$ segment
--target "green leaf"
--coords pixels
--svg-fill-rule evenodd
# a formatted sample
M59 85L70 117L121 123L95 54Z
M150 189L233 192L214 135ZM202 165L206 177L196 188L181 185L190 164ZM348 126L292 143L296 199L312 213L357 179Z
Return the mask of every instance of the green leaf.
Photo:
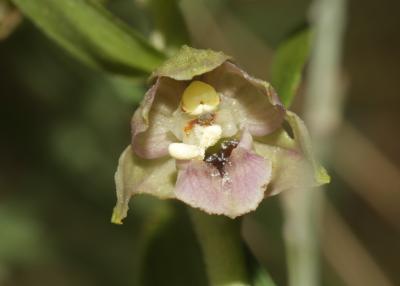
M29 18L50 37L76 57L85 62L93 67L113 73L132 76L143 75L152 71L164 61L164 56L154 48L148 44L144 38L130 29L127 25L117 19L102 6L98 1L84 0L42 0L38 1L26 0L12 0L18 6L25 16Z
M272 66L272 78L271 83L277 91L284 105L288 107L291 103L295 95L298 86L301 80L301 75L304 65L306 62L310 51L311 33L309 29L305 29L291 37L280 45L277 50Z

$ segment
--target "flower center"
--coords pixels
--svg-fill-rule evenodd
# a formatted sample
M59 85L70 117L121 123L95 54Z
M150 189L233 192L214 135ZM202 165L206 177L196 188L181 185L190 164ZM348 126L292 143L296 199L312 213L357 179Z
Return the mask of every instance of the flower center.
M220 97L213 87L206 83L199 81L194 81L184 90L181 101L181 108L183 112L191 116L196 116L196 118L189 120L183 129L184 136L183 139L183 143L171 143L168 148L169 154L176 159L185 160L196 159L203 160L207 148L216 144L220 139L222 135L222 129L220 125L214 123L215 114L213 112L218 108L220 101Z

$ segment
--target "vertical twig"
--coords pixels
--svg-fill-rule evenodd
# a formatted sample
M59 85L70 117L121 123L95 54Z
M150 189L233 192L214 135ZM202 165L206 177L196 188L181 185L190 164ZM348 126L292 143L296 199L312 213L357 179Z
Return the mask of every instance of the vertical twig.
M345 0L315 0L312 12L312 21L314 29L313 55L311 59L307 93L305 103L305 120L310 129L316 153L319 157L323 157L329 147L329 138L341 119L341 92L338 77L340 69L342 36L345 20ZM322 207L323 192L306 190L305 191L287 193L282 196L286 220L284 233L287 246L287 255L289 270L289 286L319 286L319 276L318 223Z

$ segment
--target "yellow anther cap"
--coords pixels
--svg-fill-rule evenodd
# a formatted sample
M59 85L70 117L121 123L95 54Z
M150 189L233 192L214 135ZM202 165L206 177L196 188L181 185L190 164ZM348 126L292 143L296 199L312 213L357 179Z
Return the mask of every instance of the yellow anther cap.
M204 113L210 112L214 110L218 107L220 100L219 96L215 89L210 85L204 82L200 81L194 81L184 90L181 101L182 110L192 115L200 115Z

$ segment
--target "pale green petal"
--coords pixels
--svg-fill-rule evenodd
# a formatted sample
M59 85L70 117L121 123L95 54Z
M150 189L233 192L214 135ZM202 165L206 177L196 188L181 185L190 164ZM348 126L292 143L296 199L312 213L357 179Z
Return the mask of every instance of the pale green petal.
M286 149L291 149L295 150L298 148L295 140L291 138L287 132L282 128L280 128L271 134L261 137L257 137L255 140L260 143L264 143L265 144L283 148Z
M272 176L271 181L265 193L266 196L278 194L283 191L302 188L306 187L315 186L315 183L311 175L312 171L310 163L305 159L301 152L276 146L260 143L255 141L254 146L256 153L272 161Z
M221 52L217 52L210 50L204 50L196 49L189 47L185 45L181 48L179 52L169 59L163 64L152 74L152 78L162 76L171 78L177 80L190 80L197 75L201 75L208 72L213 70L222 64L226 61L230 59L230 57Z
M330 178L326 171L316 160L312 151L309 134L302 120L294 113L287 111L286 119L290 126L294 135L294 139L290 137L286 131L282 128L270 135L255 139L254 143L254 147L257 153L272 161L272 177L271 182L266 193L268 195L274 195L287 190L319 186L330 182Z
M144 160L135 155L130 145L129 145L120 156L117 171L115 176L117 199L117 203L114 208L111 222L118 224L122 224L122 219L126 217L128 209L128 204L131 197L136 194L149 194L162 199L170 198L174 198L174 189L176 178L176 173L175 160L168 158L164 158L152 160Z

